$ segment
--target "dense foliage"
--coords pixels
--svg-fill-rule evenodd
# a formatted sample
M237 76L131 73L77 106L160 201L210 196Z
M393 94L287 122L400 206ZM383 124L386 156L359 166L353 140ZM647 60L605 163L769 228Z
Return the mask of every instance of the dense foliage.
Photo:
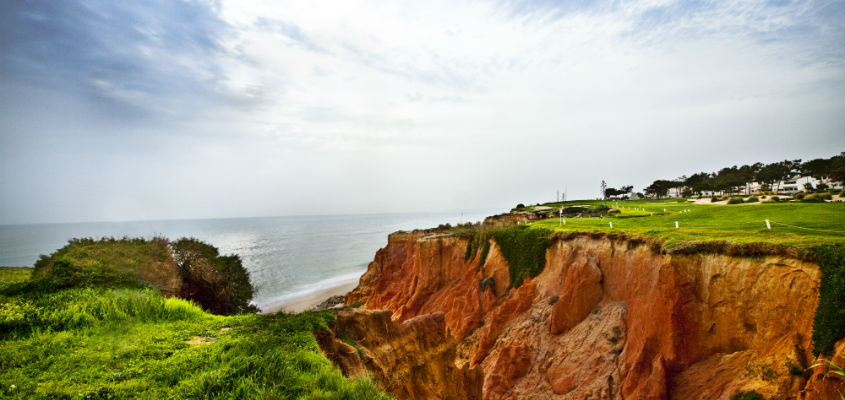
M501 251L503 256L508 262L511 287L520 287L526 277L535 277L545 268L545 253L550 243L550 231L541 229L530 229L526 226L518 226L498 230L493 232L493 236Z
M826 159L816 159L808 161L802 163L800 159L794 160L786 160L768 164L756 163L749 165L726 167L716 172L701 172L671 180L657 179L645 189L646 193L659 198L665 196L669 189L687 187L690 193L684 195L700 194L705 191L732 192L745 187L747 183L756 181L768 185L772 185L797 175L811 176L818 179L829 178L835 181L845 181L845 153L840 154Z
M813 332L814 354L821 354L828 355L833 353L835 343L845 336L845 245L829 245L827 246L819 246L813 249L821 271L819 294L819 302L814 319Z
M172 244L174 258L183 282L180 293L181 297L195 301L205 309L217 314L232 314L255 311L254 307L250 305L254 290L250 282L248 273L237 255L221 256L216 248L193 238L182 238Z

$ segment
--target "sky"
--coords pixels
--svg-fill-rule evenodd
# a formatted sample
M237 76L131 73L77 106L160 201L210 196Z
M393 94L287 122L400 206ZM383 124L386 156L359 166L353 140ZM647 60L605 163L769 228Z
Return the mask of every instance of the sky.
M0 14L0 224L498 209L555 200L556 192L566 190L568 199L598 197L602 179L612 187L632 185L639 191L653 181L745 163L829 157L845 150L845 5L840 1L421 1L129 0L10 0Z

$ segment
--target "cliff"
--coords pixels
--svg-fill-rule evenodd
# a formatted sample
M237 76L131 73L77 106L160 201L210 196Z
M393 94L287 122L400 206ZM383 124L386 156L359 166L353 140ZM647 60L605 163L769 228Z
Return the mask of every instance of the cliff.
M819 268L813 263L786 254L742 257L719 254L668 254L643 241L600 235L556 236L546 251L545 268L516 288L511 287L507 261L494 240L483 263L478 254L466 261L468 239L432 231L391 234L387 246L379 251L357 287L347 295L346 304L362 303L369 310L388 310L395 323L408 322L432 313L440 313L446 333L458 343L454 360L438 356L442 363L480 369L483 378L480 382L483 399L519 398L566 399L728 399L737 392L754 390L768 398L792 399L805 391L806 379L799 371L812 363L811 340L813 313L818 302ZM432 351L423 346L413 351ZM393 391L399 398L410 398Z
M319 345L324 354L349 378L368 374L386 391L402 399L480 399L482 378L479 369L462 368L455 365L456 351L456 342L445 333L444 317L442 313L426 314L397 323L392 321L389 311L341 310L336 313L329 331L319 331L315 333Z

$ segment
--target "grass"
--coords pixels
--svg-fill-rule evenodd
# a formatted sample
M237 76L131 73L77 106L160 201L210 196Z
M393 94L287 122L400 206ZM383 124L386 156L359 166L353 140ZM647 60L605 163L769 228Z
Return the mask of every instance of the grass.
M755 204L717 205L684 203L672 201L639 200L635 201L608 202L609 206L620 209L620 213L600 218L566 218L566 225L561 224L558 217L534 222L530 227L558 232L624 232L631 236L641 236L661 239L665 247L670 248L684 242L688 243L718 241L725 241L733 243L752 243L759 242L806 249L825 244L845 244L845 203L800 203L794 202ZM566 207L577 204L594 205L600 201L567 202ZM548 206L559 208L564 203L549 203ZM769 219L772 229L767 230L765 219ZM679 228L674 228L677 220Z
M0 289L7 286L11 284L23 282L29 279L32 273L33 269L29 267L0 267Z
M165 296L153 288L143 288L94 286L69 288L53 291L33 291L0 297L0 397L13 399L184 398L349 399L376 399L387 398L368 377L349 381L321 354L313 334L316 329L324 329L333 316L330 312L292 314L219 316L208 313L189 301ZM32 269L0 268L0 289L23 282Z
M833 354L835 343L845 336L845 246L819 246L813 250L821 270L819 294L819 303L814 318L813 340L814 346L813 353L817 355L822 354L828 355Z

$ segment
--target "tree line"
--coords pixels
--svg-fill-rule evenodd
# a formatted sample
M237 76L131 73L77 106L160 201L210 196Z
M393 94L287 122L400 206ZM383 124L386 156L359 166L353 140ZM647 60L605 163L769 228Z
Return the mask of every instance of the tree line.
M722 168L717 172L701 172L671 180L658 179L644 189L645 193L659 198L665 196L670 189L675 188L683 191L683 196L701 195L702 192L738 192L746 189L751 182L757 182L763 185L763 190L767 190L783 181L796 176L810 176L820 180L828 178L834 181L845 181L845 152L838 155L828 158L819 158L804 162L800 159L788 160L765 164L759 162L749 165L735 166Z

